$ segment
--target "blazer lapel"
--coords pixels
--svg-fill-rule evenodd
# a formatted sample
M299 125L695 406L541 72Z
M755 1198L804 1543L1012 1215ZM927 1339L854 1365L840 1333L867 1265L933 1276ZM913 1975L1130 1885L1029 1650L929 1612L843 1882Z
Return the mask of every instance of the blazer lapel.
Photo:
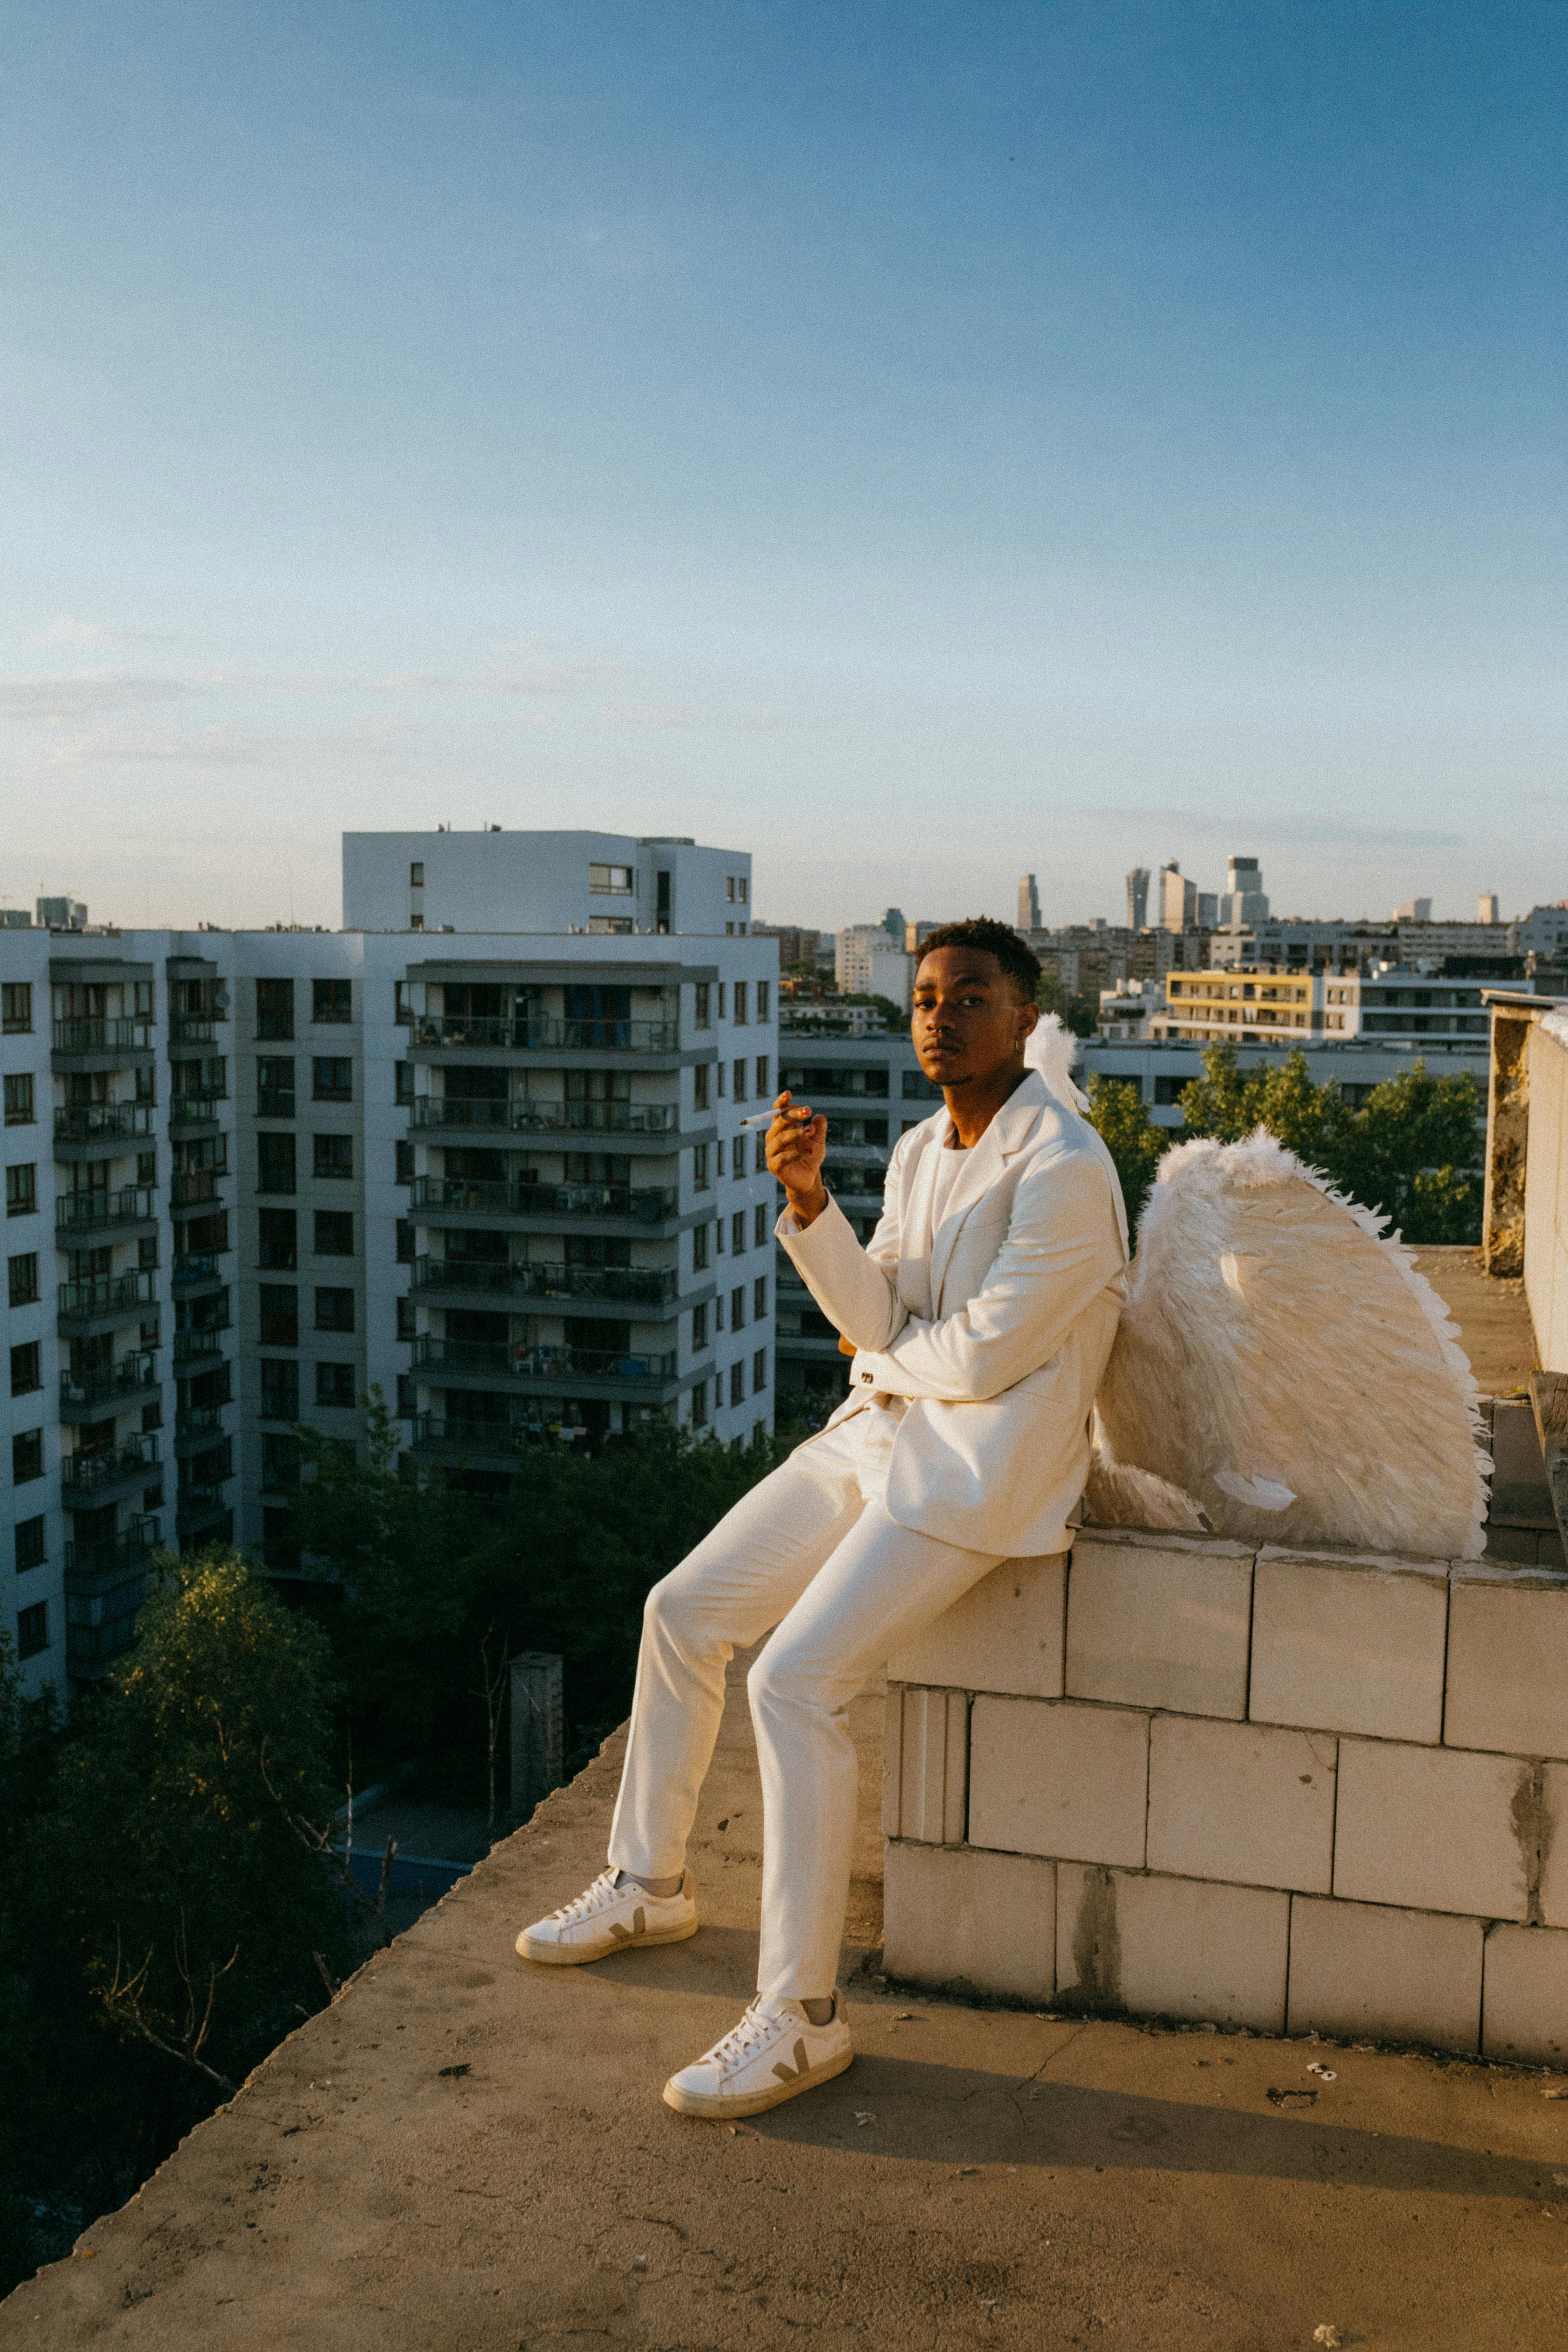
M978 1143L964 1155L964 1164L949 1196L943 1219L932 1239L930 1272L932 1316L941 1316L942 1284L964 1219L1003 1171L1006 1160L1023 1147L1049 1094L1038 1074L1032 1071L993 1119ZM945 1132L938 1148L945 1148ZM931 1180L934 1188L934 1165Z

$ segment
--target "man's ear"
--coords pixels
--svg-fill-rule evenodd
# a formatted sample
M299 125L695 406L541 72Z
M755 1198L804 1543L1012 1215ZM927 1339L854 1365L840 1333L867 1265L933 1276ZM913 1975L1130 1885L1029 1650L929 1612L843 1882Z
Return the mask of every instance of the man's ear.
M1040 1008L1037 1001L1030 999L1023 1002L1019 1006L1020 1023L1019 1036L1022 1043L1037 1026L1041 1016Z

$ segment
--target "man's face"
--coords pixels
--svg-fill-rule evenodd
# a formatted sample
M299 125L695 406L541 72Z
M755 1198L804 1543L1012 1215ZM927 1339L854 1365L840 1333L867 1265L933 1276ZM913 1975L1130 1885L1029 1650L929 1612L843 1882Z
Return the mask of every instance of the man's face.
M929 952L919 964L913 991L912 1039L924 1075L946 1089L961 1087L1020 1066L1024 1042L1038 1017L1033 1000L1021 1001L1017 987L991 952L950 946Z

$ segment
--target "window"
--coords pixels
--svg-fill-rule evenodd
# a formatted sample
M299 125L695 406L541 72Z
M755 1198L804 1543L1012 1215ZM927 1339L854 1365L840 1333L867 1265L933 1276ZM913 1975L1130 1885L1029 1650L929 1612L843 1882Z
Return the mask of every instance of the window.
M4 1122L6 1127L35 1123L34 1079L31 1073L21 1073L5 1076L4 1082Z
M591 895L608 895L629 896L633 895L633 868L623 866L590 862L589 870L589 889Z
M397 1375L397 1412L399 1417L405 1420L413 1420L416 1414L416 1386L412 1374L401 1373Z
M711 1026L710 999L710 983L694 983L694 1027L701 1031Z
M413 1265L416 1255L416 1228L410 1220L398 1219L395 1224L395 1248L396 1263Z
M731 1293L730 1327L732 1332L744 1328L746 1318L745 1310L746 1303L744 1285L739 1285Z
M294 1038L294 982L290 979L258 979L256 983L257 1036L262 1039L290 1041Z
M730 1369L730 1402L731 1408L742 1404L745 1397L745 1368L742 1360L737 1360Z
M260 1194L293 1194L296 1190L296 1138L291 1132L261 1131L258 1135L258 1172L257 1189Z
M297 1265L297 1218L294 1210L263 1209L258 1212L258 1264L266 1269L292 1271Z
M263 1491L286 1492L297 1488L300 1483L300 1447L298 1438L291 1433L268 1433L263 1434L262 1482Z
M716 1065L716 1087L718 1098L724 1099L726 1096L726 1066L721 1061Z
M293 1118L296 1113L295 1063L293 1057L262 1056L258 1059L258 1116L263 1118Z
M411 889L422 889L425 886L425 869L423 861L411 861L409 872L409 886Z
M32 1027L32 988L30 983L5 983L0 990L0 1027L5 1034L30 1034Z
M396 1337L399 1341L411 1341L416 1337L416 1318L415 1303L409 1296L405 1294L396 1297Z
M405 1107L414 1104L415 1096L412 1066L405 1062L397 1062L395 1066L395 1100L397 1105Z
M719 1178L722 1179L726 1172L726 1142L721 1139L716 1143L716 1171Z
M715 1331L721 1333L725 1329L725 1299L721 1294L713 1302L713 1327Z
M354 1248L353 1213L346 1211L316 1211L314 1217L314 1251L316 1255L353 1255Z
M744 1024L748 1023L749 985L744 982L735 982L733 989L733 1021L738 1024Z
M736 898L736 881L734 877L726 877L726 902L733 904Z
M17 1653L19 1658L24 1660L48 1649L47 1603L41 1601L17 1612Z
M10 1351L10 1391L13 1397L24 1394L41 1389L42 1383L40 1342L36 1340L11 1347Z
M36 1169L34 1163L6 1167L6 1214L11 1217L33 1214L37 1210Z
M20 1573L43 1564L46 1558L46 1517L40 1515L16 1523L15 1527L15 1564L16 1572Z
M756 1350L752 1361L752 1394L763 1392L767 1386L767 1351L765 1348Z
M295 1421L300 1417L299 1363L289 1359L264 1359L260 1360L261 1384L261 1414L266 1419Z
M706 1114L710 1106L710 1065L703 1064L693 1066L692 1076L694 1111Z
M716 1220L713 1228L715 1255L724 1255L725 1244L725 1222L721 1218Z
M10 1257L8 1261L8 1305L14 1308L39 1300L37 1255L30 1253Z
M157 1184L157 1152L153 1150L139 1153L137 1157L137 1182L139 1186L153 1187Z
M739 1210L732 1213L731 1222L731 1247L733 1255L743 1255L747 1249L746 1234L746 1213L744 1210Z
M754 1278L752 1288L752 1319L759 1320L764 1319L768 1312L767 1276L763 1275Z
M316 1381L315 1401L318 1405L338 1408L353 1408L356 1402L355 1368L353 1364L318 1362L315 1368Z
M353 1288L321 1288L315 1290L315 1327L318 1331L352 1334L355 1327L355 1297Z
M771 1019L771 982L760 981L756 985L756 1016L759 1024L765 1024Z
M744 1057L739 1057L733 1063L733 1097L738 1102L746 1100L746 1071L747 1066Z
M263 1346L298 1347L299 1342L298 1314L298 1292L292 1286L260 1286L260 1339Z
M43 1451L43 1433L40 1429L18 1433L12 1439L13 1472L13 1485L19 1485L41 1478L44 1474Z
M395 1145L395 1182L400 1185L412 1184L415 1173L415 1155L414 1147L411 1143L400 1140Z
M693 1274L704 1272L709 1265L709 1227L704 1223L694 1227L691 1231Z
M413 1010L407 992L408 984L403 981L395 982L395 1024L398 1025L412 1025L414 1016Z
M693 1190L699 1192L708 1189L710 1184L709 1167L709 1148L705 1143L693 1146Z
M753 1137L753 1172L760 1175L768 1173L766 1156L766 1132L759 1129Z
M737 877L737 892L739 903L745 904L748 898L749 884L747 876Z
M691 1393L689 1426L694 1430L705 1427L707 1421L706 1381L695 1384Z
M312 1021L318 1024L348 1024L352 1022L352 982L348 980L312 980Z
M692 1310L692 1354L700 1354L705 1351L709 1344L708 1321L708 1308L706 1303L696 1306Z
M353 1144L352 1136L342 1135L316 1134L313 1138L313 1173L319 1180L351 1181L353 1174Z
M312 1096L316 1101L348 1102L353 1100L353 1060L346 1057L315 1057L312 1061Z
M769 1092L769 1079L770 1057L764 1055L756 1057L755 1069L755 1091L759 1099L765 1098Z
M765 1247L768 1234L769 1206L766 1202L758 1202L753 1209L753 1247Z
M717 984L718 1004L718 1015L721 1022L726 1018L727 1000L726 983L721 982Z

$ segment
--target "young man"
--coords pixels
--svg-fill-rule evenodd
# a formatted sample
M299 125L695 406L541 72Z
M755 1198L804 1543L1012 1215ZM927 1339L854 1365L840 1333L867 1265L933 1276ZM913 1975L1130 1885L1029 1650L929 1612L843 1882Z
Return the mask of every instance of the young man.
M872 1673L1005 1559L1059 1553L1088 1470L1089 1414L1123 1299L1127 1229L1115 1170L1100 1138L1025 1064L1024 1046L1037 1020L1038 962L1013 930L983 919L947 926L927 939L915 982L912 1035L922 1069L942 1086L946 1108L904 1136L890 1157L880 1223L864 1248L821 1181L827 1120L780 1095L767 1159L787 1198L776 1234L816 1298L855 1350L848 1396L824 1430L745 1496L647 1599L627 1751L604 1875L571 1904L523 1931L517 1948L532 1960L569 1965L694 1935L699 1916L684 1852L723 1708L725 1667L733 1649L773 1632L748 1677L765 1807L759 1993L735 2030L665 2086L668 2105L703 2116L752 2115L844 2071L854 2055L836 1987L856 1816L857 1767L845 1711Z

